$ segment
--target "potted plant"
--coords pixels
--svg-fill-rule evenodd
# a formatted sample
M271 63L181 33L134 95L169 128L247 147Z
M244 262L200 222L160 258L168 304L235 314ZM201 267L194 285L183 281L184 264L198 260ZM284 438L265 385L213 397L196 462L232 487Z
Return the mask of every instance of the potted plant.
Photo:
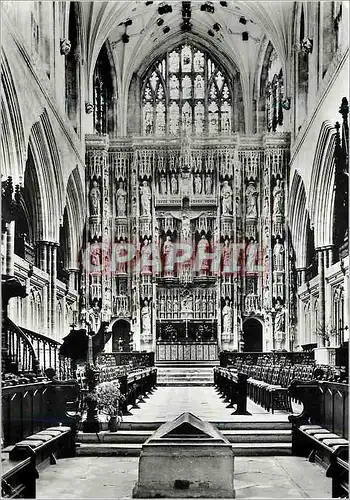
M106 414L109 418L108 427L111 432L116 432L122 420L122 414L120 410L120 406L124 399L124 397L120 390L120 385L118 379L113 381L100 383L96 388L96 395L98 399L97 407L100 412Z

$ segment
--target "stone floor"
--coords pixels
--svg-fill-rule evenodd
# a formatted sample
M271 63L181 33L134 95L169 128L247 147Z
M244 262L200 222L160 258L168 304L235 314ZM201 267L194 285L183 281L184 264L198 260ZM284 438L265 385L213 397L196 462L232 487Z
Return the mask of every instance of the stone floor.
M59 460L57 464L48 467L41 473L37 486L37 499L43 499L121 499L130 499L137 477L138 457L97 457L79 457ZM235 480L236 498L272 498L276 499L299 498L331 498L331 480L325 477L325 471L317 465L310 463L305 458L295 457L235 457Z
M57 464L48 467L41 473L37 486L37 498L42 499L109 499L129 499L137 479L138 457L103 457L79 457L59 460ZM236 498L331 498L331 480L326 478L324 470L317 465L310 463L304 458L289 456L240 457L235 457L235 480ZM263 421L272 419L287 420L287 414L279 411L273 416L249 400L248 409L253 415L245 417L231 416L232 409L227 409L212 387L159 387L144 404L140 404L140 409L133 410L133 415L125 417L124 422L164 421L175 418L183 411L190 411L202 419L212 421L229 421L247 419Z
M174 419L181 413L187 411L191 412L203 420L212 421L228 421L242 420L242 416L232 416L233 409L228 409L213 388L205 386L173 387L161 386L148 398L144 404L140 404L140 409L132 410L133 415L124 417L124 422L130 422L165 421ZM276 419L280 420L287 420L287 412L276 411L274 415L268 412L258 405L248 399L247 410L253 415L249 417L243 419L256 420L260 421L265 419L272 420Z

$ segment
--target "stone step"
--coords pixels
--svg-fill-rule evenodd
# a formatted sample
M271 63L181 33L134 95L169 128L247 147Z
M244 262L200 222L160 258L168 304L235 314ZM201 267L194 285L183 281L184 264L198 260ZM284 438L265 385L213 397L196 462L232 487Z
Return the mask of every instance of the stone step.
M180 382L178 381L172 380L174 381L162 381L157 384L160 386L170 386L168 387L174 386L178 387L185 386L212 386L213 384L212 382L208 381L207 382L203 381L187 381L185 380Z
M227 431L256 430L254 431L263 430L278 430L276 431L285 430L291 431L291 423L276 416L272 419L272 415L260 416L259 417L249 416L233 416L232 419L225 421L210 421L221 431ZM153 431L159 428L165 421L137 421L139 422L127 421L128 417L126 415L120 426L120 430L135 431Z
M291 443L292 434L290 430L253 430L241 430L237 431L227 430L223 430L222 433L231 443ZM119 430L115 432L86 433L79 432L77 438L77 442L82 443L112 443L135 444L142 444L153 434L153 430L130 431L126 430Z
M142 449L142 444L103 443L78 443L76 450L76 456L139 456ZM291 455L292 451L292 447L291 443L235 443L231 445L235 456L274 456Z

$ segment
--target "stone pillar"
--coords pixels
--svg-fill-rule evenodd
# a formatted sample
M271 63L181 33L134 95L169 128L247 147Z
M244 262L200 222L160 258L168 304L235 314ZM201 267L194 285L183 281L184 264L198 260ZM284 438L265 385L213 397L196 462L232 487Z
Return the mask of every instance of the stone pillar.
M345 272L344 281L344 324L343 326L344 330L343 332L344 342L347 342L349 339L349 269Z
M317 249L318 253L318 265L319 287L319 315L318 329L321 336L319 336L318 341L318 347L324 347L325 343L324 335L322 336L325 332L325 271L325 255L323 249Z
M15 221L12 221L7 224L7 229L6 233L7 233L6 256L6 274L12 276L14 275L14 260L15 226Z
M5 271L7 267L7 230L5 227L5 229L1 234L1 241L2 259L1 263L2 265L2 269Z
M50 329L52 338L57 338L58 334L56 330L57 318L57 298L56 294L57 268L57 250L58 244L54 243L48 248L49 258L49 271L50 277L49 294L50 298L49 302L50 306L50 315L49 313L50 321Z

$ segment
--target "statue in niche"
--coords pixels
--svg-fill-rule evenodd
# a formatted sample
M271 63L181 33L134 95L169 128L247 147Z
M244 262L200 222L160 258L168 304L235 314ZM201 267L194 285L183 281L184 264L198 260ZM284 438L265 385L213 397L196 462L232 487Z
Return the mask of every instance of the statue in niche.
M100 214L101 196L101 192L97 182L98 181L94 181L91 189L90 192L89 199L90 197L90 215L94 216L98 216Z
M228 181L224 181L222 187L221 191L222 205L222 215L230 215L232 212L232 189L229 185Z
M199 195L200 193L201 195L202 187L202 182L201 178L199 174L196 174L194 182L194 193Z
M150 334L151 330L151 317L147 299L144 299L144 304L141 310L141 316L142 330L142 334Z
M152 250L150 245L149 244L149 240L145 237L144 242L144 243L141 249L141 274L151 274L152 261L151 260Z
M166 194L166 178L164 174L162 174L160 178L160 194L162 195Z
M281 340L283 337L285 333L285 310L283 306L279 303L276 306L275 327L275 338Z
M182 172L181 181L181 192L183 196L190 196L192 193L192 185L191 176L189 172Z
M284 246L279 238L276 238L276 243L273 250L274 262L274 270L279 271L283 271L284 269Z
M171 238L168 234L164 243L163 247L164 265L164 269L165 273L172 273L174 268L174 246L171 240Z
M250 181L246 190L246 216L250 218L254 218L257 217L257 199L258 193L256 189L253 181Z
M231 273L232 271L232 255L230 241L229 239L225 239L222 251L222 256L223 272L226 273Z
M225 305L222 310L223 326L223 332L229 335L231 333L232 329L232 308L231 308L229 299L225 299Z
M173 307L173 314L176 315L177 315L178 311L178 301L176 296L175 298L174 296L172 305Z
M89 335L95 335L98 331L100 326L101 320L101 312L100 308L98 304L98 300L94 299L92 307L87 311L86 318L86 324L88 328Z
M273 190L273 202L274 200L273 207L273 215L282 216L283 214L283 198L284 196L283 187L280 180L278 178L276 181L276 185Z
M125 274L126 272L126 266L127 248L123 240L121 240L120 243L117 243L116 248L116 270L117 274Z
M119 216L125 216L126 214L126 201L127 193L124 188L124 186L122 180L119 184L119 187L116 193L117 214Z
M199 269L200 273L205 273L209 270L210 266L210 262L209 261L206 257L209 252L210 246L208 241L204 234L202 235L197 247L197 254Z
M189 217L185 214L184 213L182 220L182 229L181 229L183 237L186 240L190 239L191 233L191 225Z
M170 184L171 182L171 193L172 195L176 195L178 192L178 182L176 177L175 174L172 174Z
M192 311L192 297L188 295L182 299L182 309L185 313L186 312Z
M211 174L208 173L206 176L205 181L205 194L210 195L212 194L212 178Z
M256 272L256 267L258 255L258 247L257 243L254 239L252 237L246 249L246 272Z
M151 190L149 186L147 181L143 181L142 185L140 188L141 195L141 199L142 215L147 216L151 215Z

